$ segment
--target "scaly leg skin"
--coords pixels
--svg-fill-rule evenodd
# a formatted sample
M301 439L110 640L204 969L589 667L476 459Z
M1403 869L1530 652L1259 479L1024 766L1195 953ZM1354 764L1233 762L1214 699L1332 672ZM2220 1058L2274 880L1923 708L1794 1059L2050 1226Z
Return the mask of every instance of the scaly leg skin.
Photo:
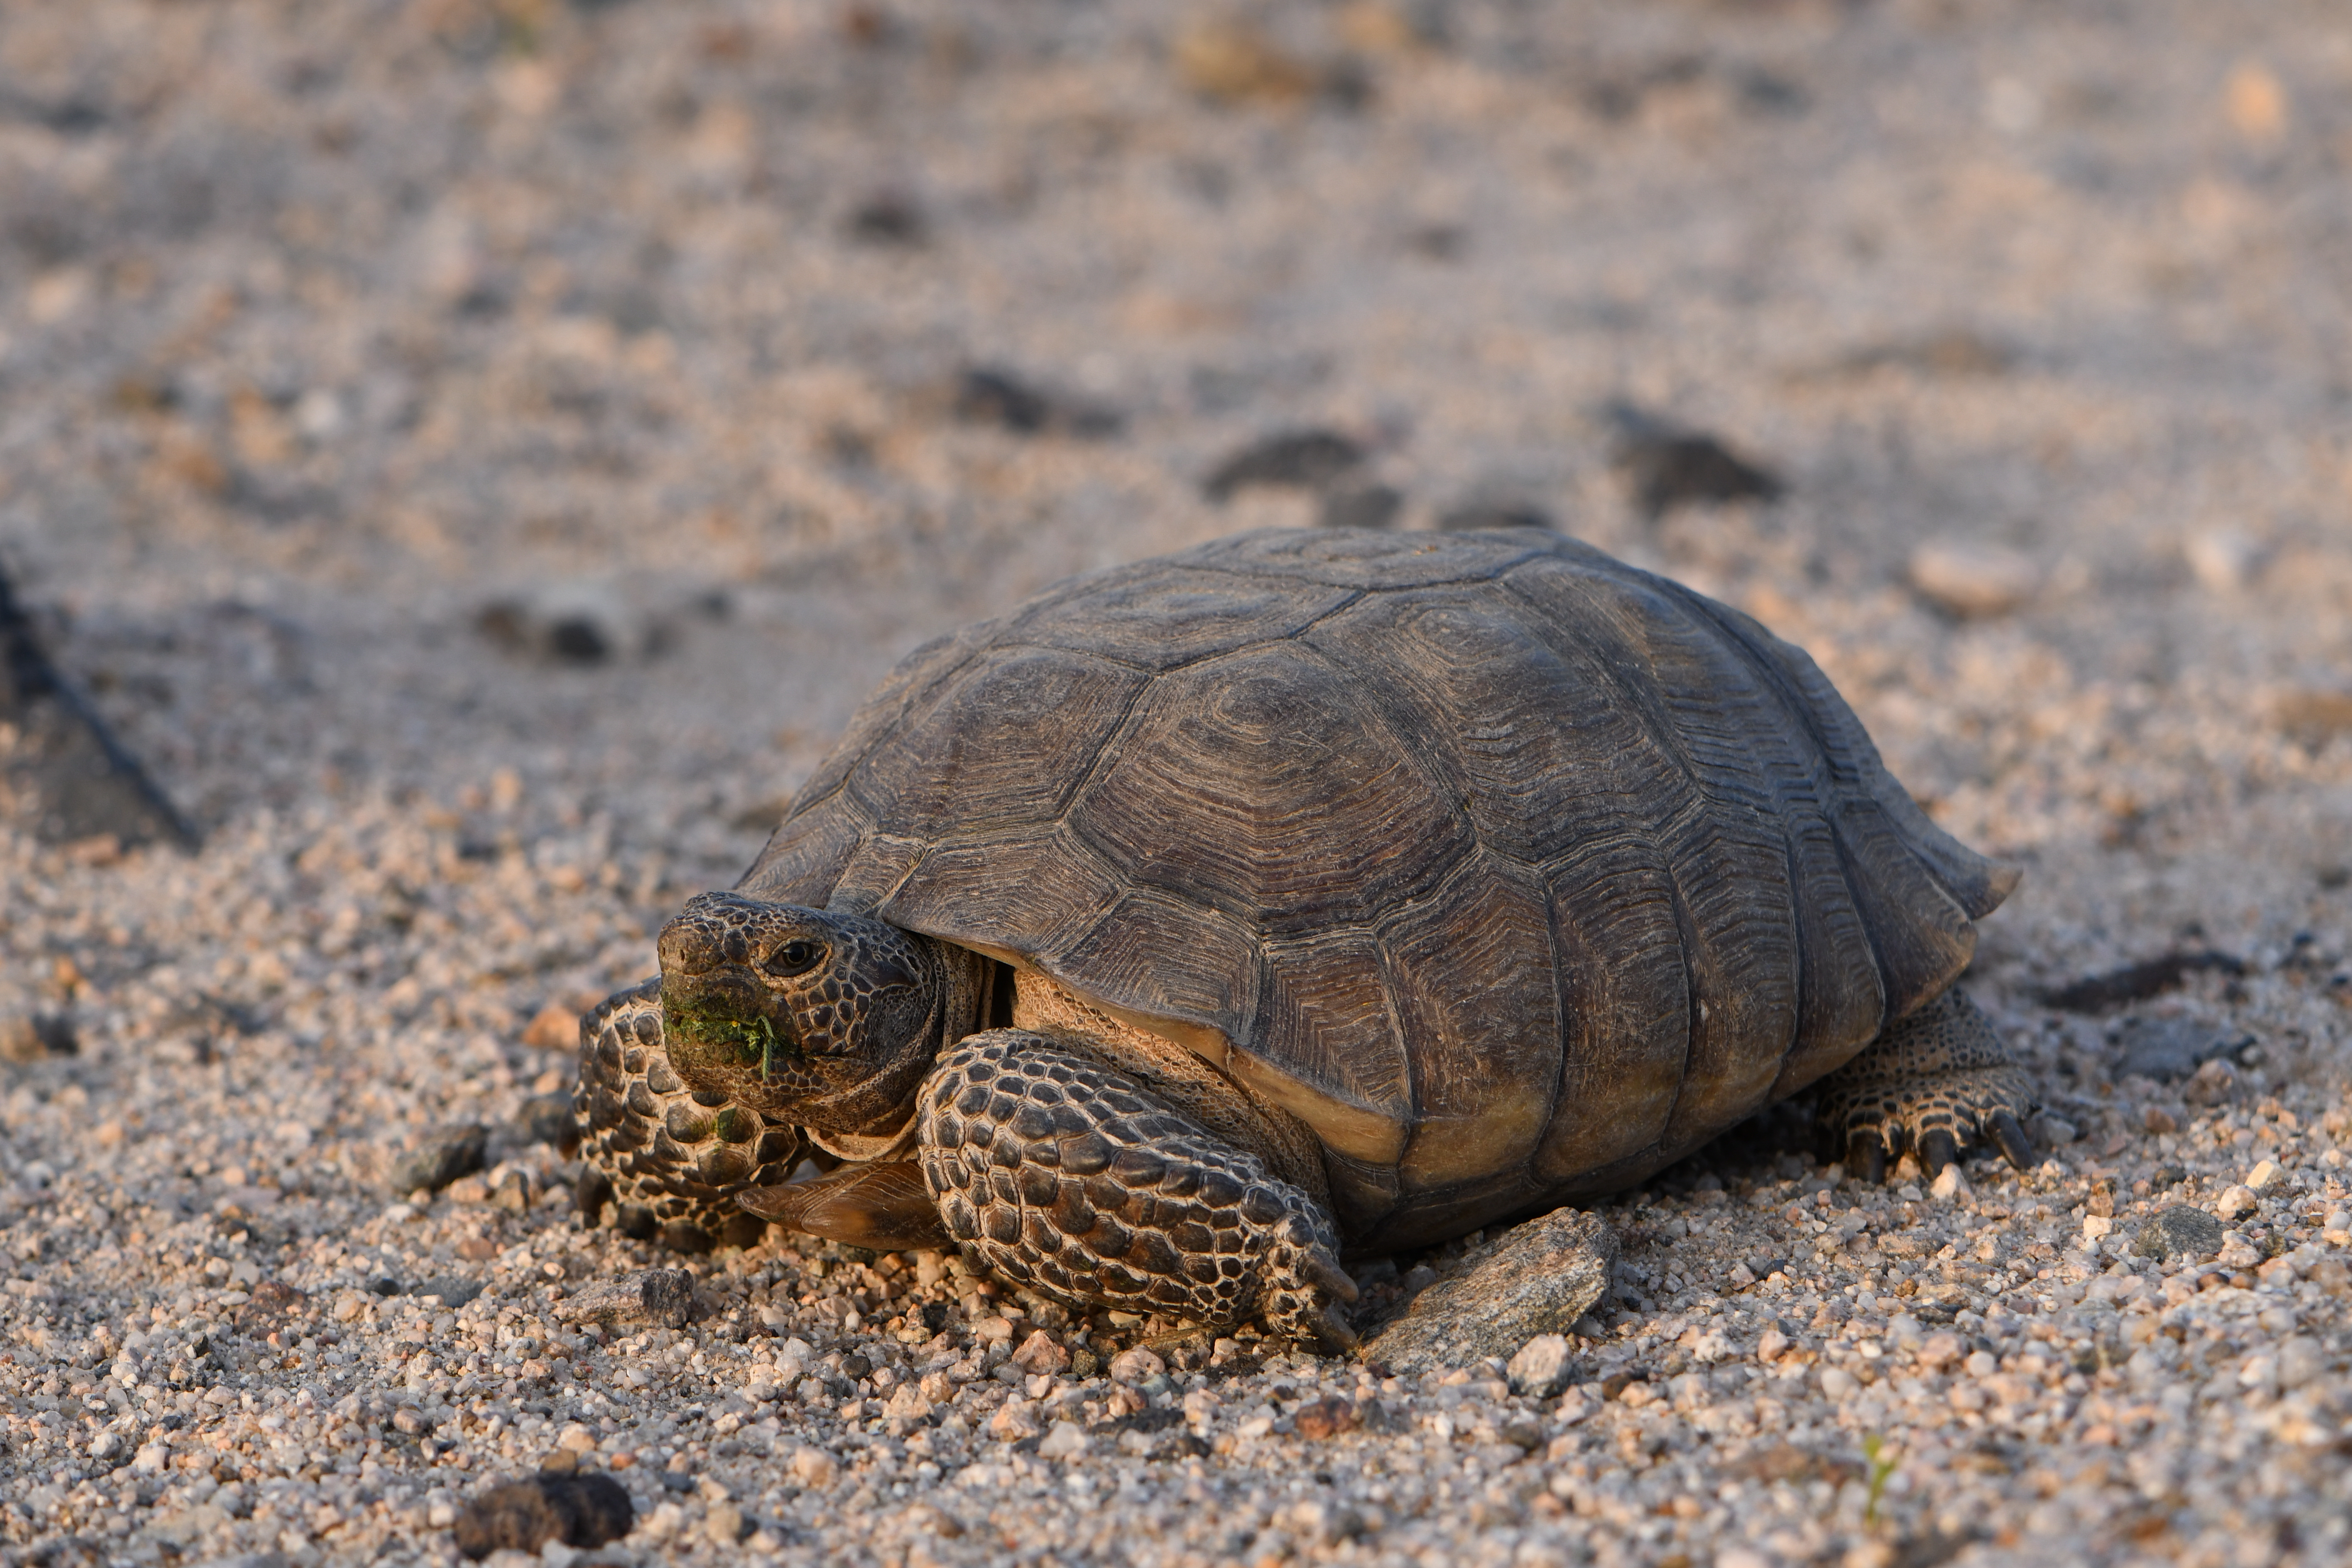
M1261 1158L1222 1142L1128 1075L1034 1032L1000 1028L966 1037L943 1053L919 1096L918 1159L950 1233L986 1268L1073 1306L1164 1312L1223 1326L1255 1318L1276 1333L1326 1349L1345 1349L1356 1341L1334 1303L1356 1300L1357 1288L1339 1264L1335 1224L1302 1190L1270 1174Z
M750 1245L766 1223L736 1205L736 1194L784 1182L802 1151L797 1131L741 1105L690 1091L672 1068L665 1048L659 982L657 978L616 993L583 1017L574 1110L582 1130L583 1173L576 1190L583 1224L593 1229L609 1204L619 1229L638 1239L659 1239L677 1251L707 1252L719 1243Z
M1847 1168L1874 1183L1883 1181L1887 1162L1911 1148L1932 1177L1971 1144L1993 1142L2020 1171L2032 1168L2034 1152L2021 1123L2035 1110L2035 1096L2026 1072L2012 1063L1989 1016L1955 987L1892 1026L1846 1066L1822 1080L1816 1120L1827 1141L1844 1150Z

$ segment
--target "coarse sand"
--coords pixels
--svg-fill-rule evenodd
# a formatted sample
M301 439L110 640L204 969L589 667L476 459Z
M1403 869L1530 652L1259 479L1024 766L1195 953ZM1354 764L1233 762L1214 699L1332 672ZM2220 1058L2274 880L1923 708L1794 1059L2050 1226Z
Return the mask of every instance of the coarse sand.
M2352 1213L2343 1100L2352 975L2352 20L2335 5L1713 4L944 5L730 0L81 0L0 7L0 555L56 658L205 834L199 851L0 833L0 1550L21 1563L456 1562L458 1512L500 1479L610 1474L632 1497L635 1529L583 1561L845 1563L2010 1564L2326 1564L2352 1553ZM903 652L1055 578L1247 528L1339 517L1423 529L1475 510L1534 516L1738 605L1813 652L1938 822L2025 870L1967 978L2042 1084L2044 1164L1865 1186L1814 1157L1799 1108L1768 1116L1601 1211L1624 1248L1612 1291L1538 1377L1490 1363L1423 1377L1022 1298L935 1254L870 1256L791 1237L687 1259L575 1223L549 1106L571 1083L570 1018L653 968L651 932L690 893L733 880L859 698ZM432 1133L483 1127L482 1168L419 1198L394 1173ZM1461 1267L1465 1245L1360 1267L1369 1300L1388 1308ZM643 1269L690 1270L692 1310L627 1310ZM1232 468L1254 441L1307 432L1277 462Z

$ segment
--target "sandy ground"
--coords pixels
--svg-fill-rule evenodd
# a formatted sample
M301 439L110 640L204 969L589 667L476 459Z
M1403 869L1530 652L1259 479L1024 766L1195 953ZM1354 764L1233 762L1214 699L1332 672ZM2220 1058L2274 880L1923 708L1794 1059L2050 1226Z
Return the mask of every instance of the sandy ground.
M1254 34L1190 7L409 1L82 4L0 6L0 551L67 668L206 833L200 854L1 836L0 1530L16 1561L452 1561L456 1510L493 1479L556 1464L617 1476L639 1517L613 1560L933 1563L2274 1563L2341 1562L2352 1526L2343 1084L2352 970L2352 24L2333 5L1286 5ZM1415 528L1468 503L1513 504L1741 605L1814 652L1942 823L2027 869L1969 981L2042 1076L2048 1163L1864 1190L1775 1119L1607 1208L1626 1258L1557 1392L1518 1392L1492 1366L1418 1381L1022 1302L932 1257L862 1258L787 1238L694 1262L706 1316L684 1328L580 1322L564 1303L668 1258L570 1223L562 1156L525 1123L572 1068L531 1021L650 972L650 932L688 893L731 880L861 693L911 646L1069 572L1318 512L1315 497L1260 488L1213 503L1202 479L1251 439L1310 425L1349 434ZM1645 510L1615 461L1614 401L1715 433L1786 484L1780 500ZM404 1145L462 1121L492 1126L488 1171L418 1205L390 1186ZM967 369L992 365L1046 395L1041 422L959 404ZM2212 961L2098 998L2048 999L2081 978L2180 952ZM2168 1205L2210 1215L2221 1235L2159 1258L2149 1227ZM1450 1268L1444 1258L1365 1266L1389 1302Z

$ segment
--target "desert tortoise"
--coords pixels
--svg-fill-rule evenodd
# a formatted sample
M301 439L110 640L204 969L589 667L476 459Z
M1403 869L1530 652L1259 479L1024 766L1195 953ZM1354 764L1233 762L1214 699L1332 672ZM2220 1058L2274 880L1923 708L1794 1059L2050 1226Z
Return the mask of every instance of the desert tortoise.
M1936 828L1885 769L1860 723L1808 657L1739 613L1566 537L1510 528L1463 533L1265 531L1066 581L1007 614L916 650L865 704L734 892L698 895L660 935L661 978L618 994L584 1022L581 1093L593 1172L584 1204L692 1246L740 1207L831 1237L884 1247L952 1242L996 1274L1050 1295L1345 1342L1339 1253L1410 1247L1638 1183L1765 1105L1824 1080L1821 1115L1861 1171L1912 1147L1933 1170L1985 1140L2023 1163L2031 1090L1983 1016L1951 985L2014 877ZM775 1184L803 1152L835 1166L820 1179Z

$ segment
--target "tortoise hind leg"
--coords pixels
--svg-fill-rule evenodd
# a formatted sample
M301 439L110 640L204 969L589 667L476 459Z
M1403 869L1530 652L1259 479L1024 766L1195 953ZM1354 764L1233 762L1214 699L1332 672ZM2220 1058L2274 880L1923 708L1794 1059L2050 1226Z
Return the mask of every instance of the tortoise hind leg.
M1355 1342L1335 1303L1355 1300L1356 1285L1339 1267L1334 1222L1303 1190L1269 1173L1263 1160L1221 1141L1129 1075L1038 1033L1007 1027L965 1037L944 1053L919 1095L919 1157L947 1227L966 1251L995 1273L1075 1305L1169 1313L1223 1326L1255 1317L1278 1334L1335 1350Z
M1937 1173L1970 1145L1991 1142L2020 1170L2031 1168L2035 1156L2021 1122L2036 1107L2027 1074L2011 1061L1990 1019L1963 993L1953 987L1887 1029L1855 1058L1822 1081L1816 1120L1827 1141L1844 1151L1847 1167L1874 1182L1883 1180L1887 1162L1913 1149L1929 1175Z

